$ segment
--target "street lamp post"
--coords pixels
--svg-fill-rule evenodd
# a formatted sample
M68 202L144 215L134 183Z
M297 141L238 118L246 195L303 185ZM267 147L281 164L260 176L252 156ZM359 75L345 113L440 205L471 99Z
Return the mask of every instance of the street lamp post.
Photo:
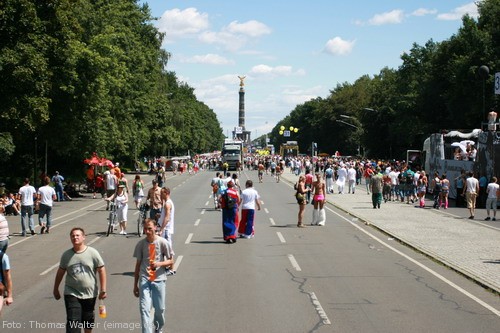
M362 130L362 128L353 124L347 122L339 119L337 119L336 122L344 124L356 129L357 130ZM355 119L357 118L350 116L341 114L340 117L348 119ZM357 149L358 155L361 155L360 144L360 139L358 139L358 147Z

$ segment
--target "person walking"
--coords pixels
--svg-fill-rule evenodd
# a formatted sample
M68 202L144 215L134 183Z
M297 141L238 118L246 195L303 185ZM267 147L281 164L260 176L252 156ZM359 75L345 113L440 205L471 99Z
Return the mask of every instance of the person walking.
M63 201L65 200L64 195L64 185L63 187L64 177L58 173L60 172L58 171L56 171L54 176L52 178L52 182L54 183L55 189L57 196L57 201Z
M375 173L371 176L370 181L370 188L372 196L372 200L373 208L379 208L380 210L380 205L382 201L383 184L383 180L380 167L376 167L376 169Z
M221 195L222 219L223 238L226 243L235 243L236 241L239 220L238 211L238 204L240 201L240 197L238 191L234 188L234 184L232 180L227 183L227 188L225 192Z
M492 221L496 221L497 204L498 198L500 195L499 184L497 184L497 179L496 177L492 177L491 181L487 186L486 190L487 196L486 202L487 216L484 220L489 221L490 219L490 210L493 210L493 218L491 218Z
M342 163L341 163L339 168L337 171L337 178L336 183L338 187L338 193L340 194L344 194L344 189L347 178L347 171L344 164Z
M465 194L468 210L469 208L470 215L469 219L474 219L475 209L476 205L476 201L477 195L479 191L479 183L478 179L474 177L474 172L470 171L469 170L468 177L465 182L464 192L463 195Z
M259 194L253 187L253 180L247 180L245 184L246 188L242 191L240 203L242 209L241 212L241 220L239 224L238 231L240 237L248 239L254 237L254 229L255 209L256 206L259 211L261 209L260 198Z
M144 184L139 174L138 173L135 177L132 188L133 195L136 208L138 209L144 196Z
M80 326L84 328L85 333L90 333L95 325L95 307L96 299L102 300L107 297L106 289L107 285L106 272L103 259L97 250L85 244L85 233L83 229L79 227L75 227L70 232L70 236L72 248L64 252L61 257L59 267L56 274L53 291L53 296L57 301L62 297L59 291L59 286L66 273L65 285L63 294L65 303L67 317L66 332L71 333L81 332ZM99 279L100 292L98 286L98 281Z
M324 171L326 179L326 186L327 192L333 194L334 192L333 177L334 179L334 171L331 164L329 163Z
M37 194L37 201L39 204L38 221L41 228L40 234L49 233L52 222L51 218L52 214L53 201L57 199L56 193L54 189L50 185L50 178L46 176L43 180L44 186L39 188ZM43 220L45 216L45 223Z
M158 185L158 181L154 178L152 181L152 186L153 187L148 190L148 194L146 200L147 202L149 199L150 211L150 218L151 218L157 221L160 215L162 206L161 193L161 189Z
M104 173L105 177L105 183L104 181L106 196L106 198L113 196L117 189L118 183L118 178L116 177L114 169L110 169L112 170L107 171ZM110 201L107 201L106 211L107 210L109 210L109 205Z
M8 306L13 303L13 289L11 271L10 263L8 255L2 250L0 250L0 315L1 317L2 309L4 304Z
M0 251L5 253L7 250L9 242L9 236L10 234L8 222L4 214L5 214L5 207L3 203L0 203Z
M212 179L210 184L212 191L212 195L214 202L214 206L216 210L220 208L219 203L219 190L222 185L222 181L220 179L220 173L218 172L216 172L216 176L213 178Z
M36 195L36 191L34 187L30 185L30 182L28 178L25 178L23 186L19 190L19 199L21 203L21 215L22 237L26 236L26 218L29 222L29 227L31 235L35 235L33 213L34 215L34 200Z
M357 175L356 170L352 164L348 164L347 176L348 186L348 191L349 195L350 193L354 194L355 193L356 179Z
M117 208L117 219L120 225L120 235L127 235L126 228L128 217L128 195L125 189L126 189L125 185L119 185L117 192L110 197L104 199L109 202L114 200Z
M146 219L144 227L146 238L141 239L136 246L133 255L136 259L133 292L134 296L139 298L139 307L141 318L142 333L162 332L165 322L167 268L173 269L174 261L172 252L167 240L157 235L156 234L156 221L152 219ZM152 307L154 310L153 319L151 316L151 311Z
M171 198L171 191L167 186L161 189L162 208L158 224L160 228L159 235L167 240L171 249L173 255L175 254L173 250L173 245L174 223L175 209L174 204Z

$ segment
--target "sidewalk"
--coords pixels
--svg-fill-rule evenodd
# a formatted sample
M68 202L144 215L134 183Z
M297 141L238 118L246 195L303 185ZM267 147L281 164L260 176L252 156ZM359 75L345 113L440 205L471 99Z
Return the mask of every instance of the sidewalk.
M478 220L473 220L450 214L443 210L437 210L427 207L423 209L414 206L417 204L407 204L399 202L383 202L380 209L373 209L371 201L371 195L367 195L363 185L358 185L355 194L327 194L327 201L336 207L370 224L412 247L452 268L479 283L500 294L500 221L497 230L480 224ZM295 183L298 178L286 170L281 177L291 183Z

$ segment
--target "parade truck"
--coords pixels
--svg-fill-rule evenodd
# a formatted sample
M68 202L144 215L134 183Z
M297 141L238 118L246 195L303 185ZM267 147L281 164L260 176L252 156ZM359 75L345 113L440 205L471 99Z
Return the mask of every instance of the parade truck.
M299 147L297 141L287 141L286 143L282 143L280 147L280 155L282 158L290 156L298 156L299 154Z
M450 182L449 198L457 198L457 193L455 179L460 176L462 169L466 172L473 171L477 178L485 175L489 182L493 176L500 177L500 131L497 131L497 122L494 126L488 126L488 129L475 129L468 132L455 130L432 134L424 141L422 153L420 157L423 163L423 168L429 176L431 180L435 171L441 175L446 174Z
M237 170L237 167L243 165L243 142L239 140L225 139L223 146L221 156L222 154L222 162L229 164L229 170Z

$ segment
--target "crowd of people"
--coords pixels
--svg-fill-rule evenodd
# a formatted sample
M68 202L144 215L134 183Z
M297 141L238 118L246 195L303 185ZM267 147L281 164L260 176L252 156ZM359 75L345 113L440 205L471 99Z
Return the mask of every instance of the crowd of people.
M447 175L435 173L431 177L418 166L396 161L377 161L364 159L335 157L300 157L258 156L248 155L234 173L224 170L219 159L210 157L189 161L178 161L172 171L193 174L202 169L220 168L210 182L210 187L213 198L214 209L221 211L222 240L229 244L236 243L239 238L250 239L255 237L255 225L256 211L261 209L261 198L251 179L246 180L242 187L239 177L242 167L257 171L257 179L262 183L264 175L271 175L278 183L282 172L289 172L299 176L295 187L295 198L299 207L296 227L305 228L304 216L307 204L313 204L311 225L324 226L326 222L325 204L328 195L353 195L357 193L356 188L363 185L371 198L374 209L380 209L382 203L395 202L410 204L415 202L424 209L427 195L433 195L433 209L447 209L449 205L449 195L452 184L457 190L456 206L466 203L472 220L475 215L476 201L481 201L484 192L484 204L487 209L487 220L496 221L496 215L499 186L495 177L488 182L481 176L478 180L472 172L464 172L455 179L448 179ZM170 190L166 185L166 169L163 163L149 165L153 171L152 187L146 191L141 175L136 174L131 186L117 164L103 173L96 173L93 179L93 199L99 194L106 202L108 210L112 201L116 206L121 236L127 234L127 222L130 189L136 210L140 208L144 200L149 206L149 216L144 223L145 238L141 239L136 246L133 255L136 259L133 294L140 299L139 303L143 332L151 332L154 328L161 330L165 323L165 293L167 276L175 274L173 241L175 209ZM62 255L54 284L53 297L60 299L59 285L66 274L64 294L68 322L82 323L91 329L94 322L94 309L97 301L106 299L106 274L103 258L94 250L85 244L85 231L76 226L70 233L72 248ZM34 214L37 210L41 235L50 233L52 222L51 215L54 202L66 200L63 176L56 172L52 178L46 177L42 179L43 186L35 189L27 178L16 195L3 192L0 204L0 271L4 272L0 282L0 305L13 303L10 264L7 252L10 232L4 214L21 215L22 236L35 234ZM92 286L83 291L82 285Z

